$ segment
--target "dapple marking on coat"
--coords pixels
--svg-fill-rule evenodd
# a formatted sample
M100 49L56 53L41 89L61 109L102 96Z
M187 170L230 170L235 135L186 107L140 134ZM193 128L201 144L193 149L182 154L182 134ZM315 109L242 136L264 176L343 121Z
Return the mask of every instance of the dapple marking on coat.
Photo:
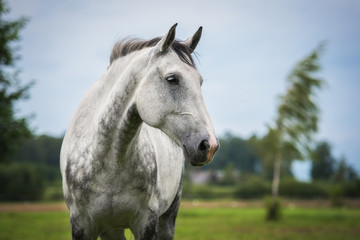
M103 239L125 239L123 230L129 227L136 240L155 239L173 239L176 218L181 198L183 169L185 160L193 166L201 166L211 161L219 145L201 93L202 77L196 69L191 55L200 40L202 27L191 37L182 42L175 39L176 23L164 37L145 41L130 39L121 41L115 45L110 60L110 65L101 78L96 82L85 96L70 123L63 141L60 161L63 180L63 190L66 203L70 211L70 220L73 240L87 239L94 240L99 236Z

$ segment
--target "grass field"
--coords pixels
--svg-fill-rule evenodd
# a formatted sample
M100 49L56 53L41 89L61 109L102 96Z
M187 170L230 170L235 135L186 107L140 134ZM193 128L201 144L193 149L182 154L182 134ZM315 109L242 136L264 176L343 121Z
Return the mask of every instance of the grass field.
M321 208L286 208L283 213L283 217L281 221L277 222L266 222L264 219L265 211L260 207L240 208L233 205L216 205L196 204L196 206L184 203L181 208L178 216L175 239L188 240L207 240L224 239L228 240L239 239L289 239L293 240L300 239L359 239L360 233L360 208L347 208L343 209ZM40 211L33 211L37 208L24 208L24 211L7 208L0 210L0 240L60 240L71 239L68 212L61 207L56 208L43 207Z

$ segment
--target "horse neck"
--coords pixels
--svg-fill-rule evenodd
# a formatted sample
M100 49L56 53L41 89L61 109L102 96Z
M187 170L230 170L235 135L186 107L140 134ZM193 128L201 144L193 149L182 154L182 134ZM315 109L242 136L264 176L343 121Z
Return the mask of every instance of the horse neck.
M135 95L136 89L139 84L141 77L141 71L144 67L145 62L141 57L127 56L113 63L115 65L110 67L107 74L105 75L104 84L109 84L111 85L108 98L104 101L102 109L98 118L97 144L100 144L103 148L105 154L111 151L113 155L117 158L124 156L132 140L135 136L142 122L142 121L137 111L135 101Z

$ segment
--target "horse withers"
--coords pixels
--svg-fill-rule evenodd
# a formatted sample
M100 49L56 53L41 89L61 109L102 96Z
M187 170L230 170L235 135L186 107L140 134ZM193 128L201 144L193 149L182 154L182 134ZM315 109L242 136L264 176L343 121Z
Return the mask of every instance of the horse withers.
M176 23L164 37L145 41L133 39L126 39L115 44L110 59L110 66L84 97L69 126L63 141L61 152L61 171L63 179L63 190L66 203L70 211L70 219L73 239L95 239L99 236L103 239L124 239L124 229L130 228L136 240L149 239L173 239L175 222L180 202L182 187L182 174L185 160L193 166L201 166L211 161L219 145L201 93L202 77L196 69L191 55L200 40L202 28L186 41L175 40Z

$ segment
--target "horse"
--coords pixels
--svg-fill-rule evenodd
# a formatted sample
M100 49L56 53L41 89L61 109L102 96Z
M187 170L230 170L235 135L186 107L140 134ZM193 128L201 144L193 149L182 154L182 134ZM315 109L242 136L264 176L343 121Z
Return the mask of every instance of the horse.
M60 162L64 197L69 210L72 240L95 240L100 236L101 240L125 239L124 230L129 228L136 240L174 239L175 222L180 203L182 188L182 177L185 161L194 166L201 166L211 161L219 145L215 132L201 93L202 78L195 65L192 55L201 37L202 27L191 37L184 41L175 39L176 23L164 37L159 37L149 40L130 38L123 39L114 45L107 70L85 95L74 115L69 125L61 147Z

